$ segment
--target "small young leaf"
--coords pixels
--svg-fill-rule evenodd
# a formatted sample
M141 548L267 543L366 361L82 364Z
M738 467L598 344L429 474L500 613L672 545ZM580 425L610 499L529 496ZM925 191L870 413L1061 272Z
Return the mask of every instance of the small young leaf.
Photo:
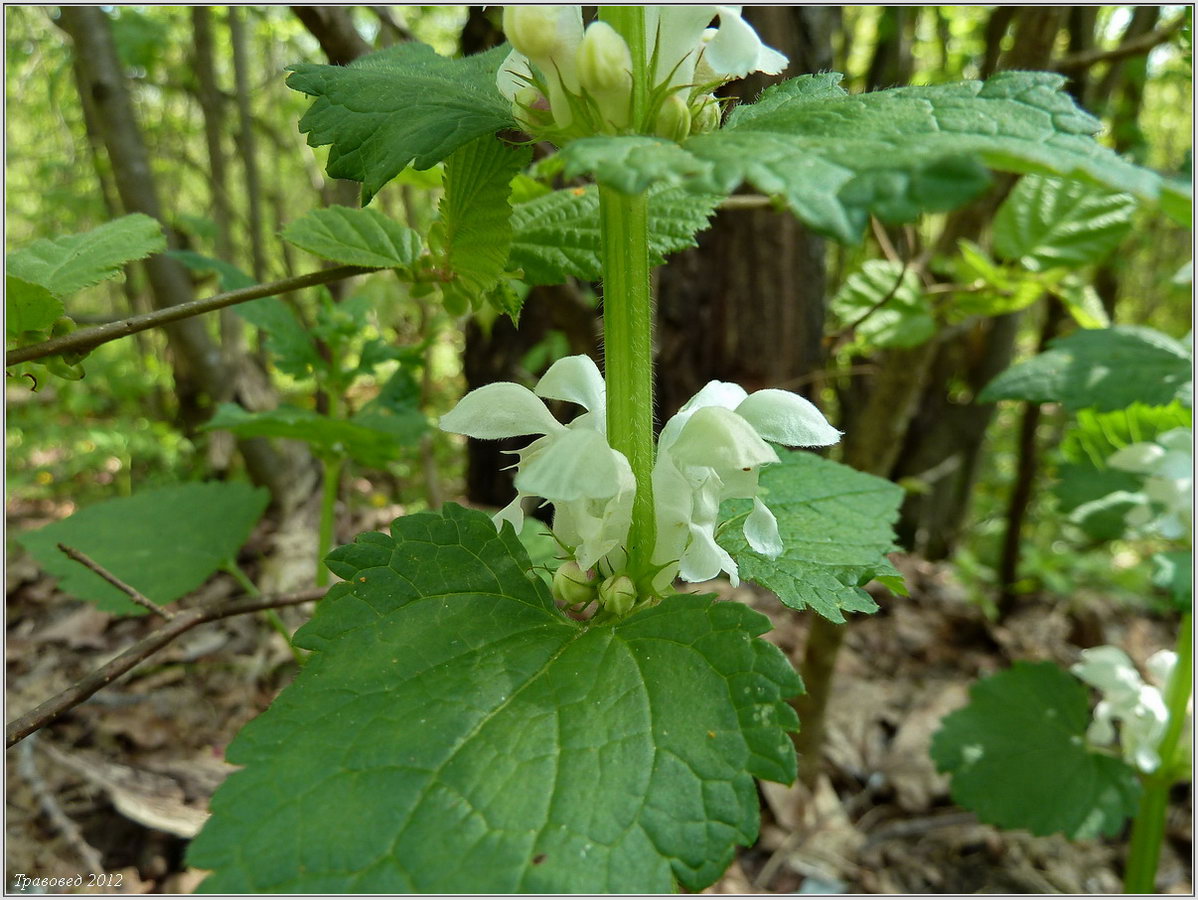
M160 223L147 215L136 213L115 219L87 232L40 240L7 256L6 272L27 282L38 285L60 298L118 275L123 265L165 249L165 240Z
M449 504L440 514L424 513L396 520L389 535L370 533L329 556L330 567L346 581L334 587L295 641L315 652L267 712L243 729L229 749L229 761L244 767L225 782L211 801L212 817L189 849L190 863L213 872L200 888L208 892L425 893L667 893L679 882L694 891L714 881L732 859L734 844L752 842L758 830L757 777L788 781L795 775L793 747L785 733L796 721L785 700L801 686L782 653L756 636L769 627L766 618L738 603L713 603L710 597L676 596L613 625L589 626L561 615L509 525L498 534L487 515Z
M986 168L1068 176L1166 204L1166 211L1175 215L1186 199L1157 175L1128 163L1092 138L1100 125L1060 91L1065 79L1056 73L1004 72L982 82L900 88L850 96L837 85L842 76L832 73L800 76L767 89L756 103L737 107L721 131L690 137L680 145L645 137L594 137L573 142L562 150L568 176L593 172L599 181L633 194L660 180L702 191L727 194L745 180L765 193L783 195L795 215L820 232L846 242L857 242L871 213L888 222L909 221L923 212L953 209L976 196L989 183Z
M6 331L9 336L16 337L25 332L37 332L48 331L57 319L65 313L62 302L45 288L7 273L4 306Z
M1088 692L1081 682L1052 662L1030 663L1018 662L1010 669L974 684L969 705L947 716L932 741L931 756L940 771L952 773L952 797L958 804L977 813L984 822L1006 828L1026 828L1037 836L1060 832L1073 839L1116 835L1135 810L1140 785L1135 771L1120 758L1088 750L1084 737L1090 718Z
M393 421L386 414L378 412L353 420L333 419L314 411L283 405L273 410L251 413L236 404L224 403L219 406L215 415L203 426L203 430L227 430L240 437L271 437L305 441L319 454L337 456L346 455L366 465L382 468L402 454L404 446L397 438L397 429L408 434L408 424Z
M314 210L289 223L280 234L285 240L317 256L345 264L386 268L406 268L418 258L421 248L420 237L415 231L393 220L375 209L353 208L341 206L333 206Z
M898 263L886 260L869 260L856 272L849 276L831 304L832 312L843 326L855 325L854 331L858 340L871 347L914 347L931 338L936 328L930 301L922 289L918 276Z
M514 126L511 103L499 93L495 82L497 69L510 51L507 44L468 58L451 59L437 55L430 47L417 43L402 43L361 58L347 66L304 64L292 66L287 85L316 99L298 123L312 147L331 145L327 166L330 176L362 182L364 202L368 202L378 190L408 165L427 170L470 141Z
M477 307L482 297L497 286L506 266L512 239L512 207L510 201L512 179L528 162L532 152L527 148L513 148L491 137L483 137L454 152L447 160L444 181L445 191L440 203L441 220L440 225L446 259L453 278L442 287L447 305L454 312Z
M997 255L1036 271L1054 267L1077 268L1099 262L1116 248L1131 230L1133 217L1138 205L1134 197L1125 193L1113 193L1080 183L1033 175L1022 178L999 209L994 221L994 244Z
M762 498L776 517L785 551L775 560L752 551L742 532L744 519L753 508L750 501L729 501L722 505L719 543L736 559L741 576L775 592L783 603L798 610L808 606L832 622L845 622L843 611L873 612L877 607L862 587L874 577L898 575L884 554L895 548L893 526L904 491L893 483L803 451L779 451L782 463L764 468L760 483L766 490Z
M168 604L195 589L238 552L265 509L270 497L266 489L235 482L185 483L91 505L62 520L17 537L47 572L60 578L60 588L67 594L96 603L101 609L120 615L143 615L146 611L117 589L58 550L59 542L78 550L159 604Z
M983 403L1006 399L1034 402L1060 402L1069 410L1092 408L1099 411L1118 410L1137 402L1152 406L1164 406L1177 399L1187 406L1192 405L1192 359L1189 350L1179 342L1153 329L1140 326L1115 326L1110 328L1081 330L1067 337L1054 340L1047 351L1008 369L988 384L977 399Z
M515 232L509 266L523 270L523 280L531 285L563 283L570 276L587 282L601 279L599 208L598 191L593 185L554 191L514 205L512 223ZM715 195L693 194L675 187L659 186L649 189L649 236L651 265L663 265L667 254L696 246L695 234L707 228L709 220L721 198Z

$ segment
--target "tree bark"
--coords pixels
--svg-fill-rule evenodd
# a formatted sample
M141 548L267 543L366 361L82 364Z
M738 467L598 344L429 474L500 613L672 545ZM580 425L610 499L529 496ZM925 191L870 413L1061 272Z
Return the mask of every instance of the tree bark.
M61 8L61 24L72 38L79 63L80 91L89 93L95 105L100 133L107 150L121 204L126 212L141 212L165 223L147 152L116 51L108 17L99 7L66 7ZM260 408L260 397L272 393L264 374L243 358L232 372L223 365L220 353L197 318L164 327L176 360L176 388L208 395L204 405L225 394L230 381L233 385L232 395L253 397L251 408ZM295 480L291 469L264 439L240 440L239 446L253 480L268 487L284 507ZM164 308L192 299L192 286L186 271L178 261L164 254L157 254L144 261L155 307ZM168 243L173 238L168 228Z
M268 275L262 232L262 184L258 166L256 141L250 96L251 91L247 55L245 30L241 18L243 10L231 5L227 11L234 72L236 104L239 123L237 142L242 163L247 206L246 210L251 254L251 270L256 280L264 281Z
M358 58L371 52L372 48L361 36L354 25L347 8L335 6L305 6L298 5L290 7L292 11L319 42L331 65L346 65Z

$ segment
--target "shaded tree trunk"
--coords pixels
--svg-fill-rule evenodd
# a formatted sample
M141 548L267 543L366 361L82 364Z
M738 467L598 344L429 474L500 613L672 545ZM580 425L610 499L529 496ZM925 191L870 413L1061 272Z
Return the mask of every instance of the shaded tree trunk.
M231 5L227 11L234 72L236 105L238 113L238 127L237 144L243 167L243 174L246 197L246 212L251 254L251 270L256 280L265 281L267 269L262 232L262 184L257 161L257 143L253 126L245 30L241 18L243 10Z
M73 40L78 61L79 91L90 93L97 113L97 123L111 163L118 193L125 212L140 212L164 222L148 156L117 54L107 15L99 7L62 7L61 24ZM230 393L252 409L261 408L262 401L273 394L264 374L243 357L233 371L226 368L201 319L191 318L165 327L175 361L176 386L193 394L196 411L205 408L211 399L225 394L230 381L234 387ZM240 440L239 446L253 480L268 486L277 501L287 508L296 481L292 466L263 439ZM144 261L155 308L164 308L192 299L192 286L184 266L167 255L157 254Z

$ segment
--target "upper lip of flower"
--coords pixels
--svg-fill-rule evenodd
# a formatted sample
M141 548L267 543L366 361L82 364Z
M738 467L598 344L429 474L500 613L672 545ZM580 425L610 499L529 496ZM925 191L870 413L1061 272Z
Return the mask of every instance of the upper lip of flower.
M470 392L439 422L441 429L481 439L498 439L530 434L544 435L521 450L515 482L518 497L495 517L497 525L509 520L518 531L524 521L520 503L524 496L540 496L555 504L555 526L579 545L576 554L579 565L588 569L625 539L636 481L624 456L609 446L605 436L606 403L604 380L593 360L583 354L557 360L531 390L513 383L496 382ZM573 402L588 410L564 426L553 417L542 398Z

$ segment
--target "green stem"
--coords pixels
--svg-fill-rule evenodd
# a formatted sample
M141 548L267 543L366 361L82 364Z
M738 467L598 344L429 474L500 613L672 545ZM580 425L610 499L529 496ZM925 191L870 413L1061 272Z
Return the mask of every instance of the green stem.
M624 38L629 48L632 61L632 101L631 108L633 129L643 133L648 130L646 121L649 94L648 49L643 6L602 6L599 10L599 18L608 24Z
M1165 831L1169 791L1178 774L1179 763L1177 751L1185 724L1192 683L1192 613L1186 613L1182 619L1176 648L1177 662L1166 690L1166 704L1169 714L1167 729L1159 747L1160 767L1144 779L1144 789L1134 821L1124 879L1125 893L1155 893L1156 872Z
M304 653L293 645L291 633L276 609L261 610L262 619L285 640L294 658L298 664L303 665L305 661ZM236 580L249 597L260 597L261 593L257 586L237 564L231 559L226 561L223 568Z
M603 311L607 397L607 433L610 445L628 459L637 483L628 542L629 571L638 583L648 574L656 535L652 489L652 472L654 460L654 432L652 362L653 305L651 296L648 245L648 202L646 194L628 195L601 185L599 190L603 264Z

